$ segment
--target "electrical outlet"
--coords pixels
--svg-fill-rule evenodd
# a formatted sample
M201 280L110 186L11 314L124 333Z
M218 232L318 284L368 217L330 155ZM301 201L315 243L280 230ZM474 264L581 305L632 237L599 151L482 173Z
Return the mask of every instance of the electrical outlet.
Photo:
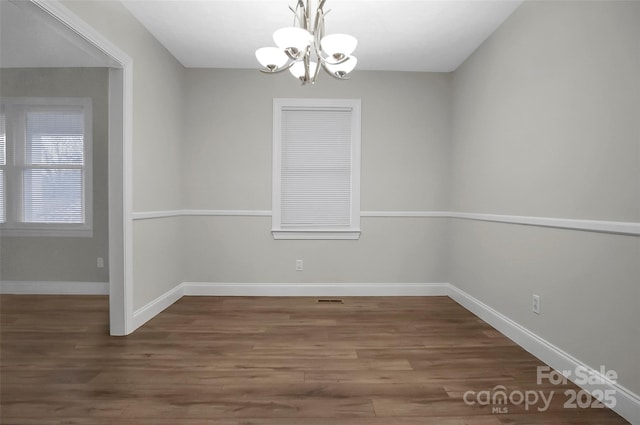
M97 267L100 268L104 268L104 261L103 257L97 257Z
M295 269L297 271L302 271L303 269L303 260L296 260L296 264Z
M533 294L532 301L532 311L537 314L540 314L540 296L535 294Z

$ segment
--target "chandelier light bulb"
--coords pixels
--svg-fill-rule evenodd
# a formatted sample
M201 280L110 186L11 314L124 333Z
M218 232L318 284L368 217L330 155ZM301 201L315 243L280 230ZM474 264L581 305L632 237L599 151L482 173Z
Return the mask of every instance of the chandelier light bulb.
M275 43L279 48L289 52L293 56L298 56L299 52L303 52L310 44L313 38L311 34L305 29L294 27L286 27L278 30L272 35Z
M357 46L357 39L351 35L343 34L332 34L322 38L321 43L321 47L324 52L335 60L342 60L343 58L351 55Z
M281 68L287 63L288 59L287 55L280 49L273 47L264 47L259 49L255 51L255 56L262 66L272 72Z
M291 74L296 78L300 79L304 79L305 75L305 66L304 62L300 61L293 64L289 69ZM315 74L317 66L316 62L311 61L309 64L309 78L313 78Z
M357 58L354 56L350 56L347 60L343 62L338 64L334 64L326 63L326 66L330 73L339 78L343 78L353 70L357 64Z

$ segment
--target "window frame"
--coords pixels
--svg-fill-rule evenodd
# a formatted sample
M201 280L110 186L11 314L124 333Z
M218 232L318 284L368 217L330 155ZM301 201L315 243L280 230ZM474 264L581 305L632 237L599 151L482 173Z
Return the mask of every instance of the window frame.
M1 112L5 114L5 135L6 165L2 166L5 172L5 222L0 224L1 236L14 237L93 237L93 128L92 98L83 97L8 97L2 99L0 104ZM54 166L49 168L69 168L82 170L84 223L34 223L21 221L23 214L23 198L24 194L23 179L23 171L30 168L24 159L26 140L26 114L31 110L37 110L73 108L82 108L84 121L83 148L83 166ZM47 168L45 165L32 168Z
M359 239L361 231L360 226L360 183L361 161L361 99L326 99L274 98L273 103L273 150L272 183L272 234L274 239L326 239L330 240ZM282 182L281 178L282 160L281 156L282 148L282 117L284 109L300 109L304 110L315 109L322 111L337 109L350 109L351 113L351 186L350 225L346 227L339 227L329 228L312 226L305 228L288 229L281 226L281 208Z

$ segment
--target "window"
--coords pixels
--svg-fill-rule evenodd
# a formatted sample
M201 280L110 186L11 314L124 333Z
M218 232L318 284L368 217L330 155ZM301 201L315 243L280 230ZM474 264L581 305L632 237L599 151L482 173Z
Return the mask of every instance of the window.
M358 239L360 234L360 100L308 99L274 99L273 204L272 232L275 239Z
M6 153L6 141L5 118L4 107L0 111L0 225L6 223L6 212L5 189L6 183L5 183Z
M4 236L91 236L92 198L91 141L91 99L83 98L3 98L0 116L0 224Z

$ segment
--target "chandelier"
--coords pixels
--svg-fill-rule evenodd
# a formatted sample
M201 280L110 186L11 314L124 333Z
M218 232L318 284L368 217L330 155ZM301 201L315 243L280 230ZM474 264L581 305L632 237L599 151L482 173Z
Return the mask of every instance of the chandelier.
M279 29L272 36L277 47L264 47L257 50L255 54L257 59L263 67L262 72L267 73L278 73L288 69L293 76L304 84L314 84L321 68L335 78L342 80L349 79L348 75L355 67L357 63L357 58L351 55L357 44L357 39L351 35L343 34L333 34L325 36L324 23L324 18L330 11L325 12L323 8L326 0L319 0L315 13L315 19L311 20L310 0L306 0L306 6L302 0L298 0L295 8L289 7L294 15L293 26Z

